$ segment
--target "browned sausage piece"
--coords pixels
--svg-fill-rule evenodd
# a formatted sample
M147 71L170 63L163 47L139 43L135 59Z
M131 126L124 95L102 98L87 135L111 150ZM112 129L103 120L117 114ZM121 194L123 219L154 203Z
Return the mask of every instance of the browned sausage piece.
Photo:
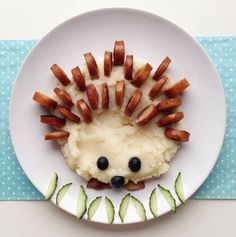
M66 121L67 120L58 117L54 115L41 115L40 118L41 123L47 124L49 125L56 126L60 127L65 125Z
M133 55L127 55L126 58L124 65L124 70L125 78L128 80L132 80L133 66Z
M190 133L187 132L187 131L175 129L173 128L168 128L167 130L166 128L165 135L165 136L171 139L176 141L185 142L189 141Z
M112 69L112 52L108 51L105 51L104 56L104 75L108 77L110 77L110 76Z
M127 116L131 116L133 112L134 112L138 105L140 101L142 96L142 92L140 90L136 90L136 92L135 90L127 104L125 109L124 112Z
M123 103L124 99L125 89L125 81L123 80L118 81L116 82L115 93L115 97L117 106L121 107Z
M171 59L168 57L166 57L159 66L154 74L153 78L154 80L158 80L167 69L170 63L171 63Z
M86 93L87 91L87 97L90 104L91 108L95 110L98 109L98 105L99 97L98 93L94 85L93 84L89 84L85 87L87 88Z
M115 41L114 50L114 66L122 66L124 63L125 52L125 48L124 41Z
M71 121L78 123L80 122L80 119L77 115L70 111L70 109L69 109L64 106L58 105L57 108L58 112L62 114L65 118Z
M74 104L70 96L66 91L56 87L55 89L54 87L54 91L57 96L69 107L72 107Z
M36 91L33 96L33 100L35 101L42 106L49 108L55 108L57 106L57 102L53 99L47 96L40 92Z
M65 131L55 131L45 134L45 140L50 140L62 138L66 138L69 137L70 133Z
M132 181L128 181L128 183L122 186L123 188L127 190L134 191L138 190L143 189L145 188L145 184L144 181L142 181L135 183Z
M96 61L93 56L91 52L87 52L89 53L84 54L84 56L87 66L90 76L92 80L100 78L99 77L99 72L98 67Z
M171 87L165 91L165 93L168 97L172 98L170 97L175 97L183 92L190 84L186 79L183 79L181 80L176 83Z
M84 77L83 76L79 67L76 67L72 69L71 72L73 76L74 81L79 89L80 91L84 91L86 90L85 81Z
M176 108L182 104L182 99L180 98L173 98L171 99L166 99L162 101L158 104L158 109L161 111L169 111Z
M87 184L87 188L99 190L104 189L110 188L110 185L106 183L104 183L94 178L93 178L89 180Z
M159 121L158 124L161 126L165 126L172 123L175 123L179 121L184 118L184 116L183 112L177 112L167 115L163 116Z
M147 80L150 73L152 69L152 66L151 65L147 63L148 64L146 64L136 72L132 80L131 79L131 83L137 87L139 87Z
M149 93L149 96L154 99L158 94L159 93L166 82L168 78L167 77L163 77L157 81L151 89Z
M102 83L102 89L101 93L102 95L101 94L102 98L102 109L108 109L109 107L109 92L108 88L107 83L103 82L105 83Z
M60 68L57 64L53 64L55 65L52 65L50 69L51 69L51 70L55 76L60 82L63 86L66 86L70 84L70 81L68 77L65 72L64 72L62 68Z
M81 99L77 101L77 106L85 122L85 123L89 123L92 122L92 112L86 102L82 99Z
M152 104L148 106L141 111L137 117L136 122L137 124L142 126L149 122L152 119L157 115L158 111L157 105Z

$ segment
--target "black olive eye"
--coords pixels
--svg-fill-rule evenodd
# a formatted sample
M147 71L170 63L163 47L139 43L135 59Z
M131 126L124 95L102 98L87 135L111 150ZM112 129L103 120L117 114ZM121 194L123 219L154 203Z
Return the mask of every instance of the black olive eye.
M122 186L125 182L125 181L124 177L120 176L116 176L112 178L111 181L112 185L116 188L118 188Z
M128 165L131 171L134 172L138 172L141 168L141 162L139 158L138 157L134 157L130 159Z
M109 162L107 158L103 156L102 156L98 158L97 163L97 167L101 170L106 170L108 168L109 164Z

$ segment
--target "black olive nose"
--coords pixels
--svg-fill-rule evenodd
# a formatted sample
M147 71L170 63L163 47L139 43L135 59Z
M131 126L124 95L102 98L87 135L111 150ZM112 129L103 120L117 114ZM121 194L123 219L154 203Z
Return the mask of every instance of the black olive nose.
M116 188L118 188L122 186L124 184L125 180L123 176L114 176L111 180L111 184Z

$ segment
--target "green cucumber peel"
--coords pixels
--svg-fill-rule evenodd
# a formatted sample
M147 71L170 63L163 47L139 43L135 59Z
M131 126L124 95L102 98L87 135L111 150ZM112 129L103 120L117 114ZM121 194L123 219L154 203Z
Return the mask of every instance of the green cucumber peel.
M130 195L131 196L129 192L121 201L119 208L119 212L118 213L120 218L123 224L126 215L130 199Z
M58 177L57 173L54 173L50 180L49 187L48 185L47 191L45 196L45 200L49 200L53 195L57 187Z
M73 183L68 183L64 185L63 185L57 193L56 200L56 204L58 207L60 203L64 197L66 193L72 184Z
M165 188L160 185L158 185L159 189L163 195L170 206L173 212L175 213L176 211L176 201L175 199L169 190Z
M111 200L107 197L105 197L105 200L106 210L108 223L111 224L114 222L115 210L114 206Z
M179 172L177 178L176 176L175 185L175 191L178 197L178 198L182 204L185 204L185 200L186 202L184 195L183 187L182 183L182 179L181 172Z
M149 198L149 207L152 214L154 218L157 218L158 217L157 202L157 196L156 187L151 193L150 197Z
M143 205L140 200L139 201L136 197L132 196L131 195L131 199L135 207L138 214L143 222L147 220L146 213L146 211Z
M83 186L81 184L78 195L77 208L77 218L79 219L83 218L83 217L87 210L87 195Z
M97 197L91 202L89 206L88 210L87 214L88 212L88 219L91 220L92 220L92 218L97 210L101 200L102 196L99 196Z

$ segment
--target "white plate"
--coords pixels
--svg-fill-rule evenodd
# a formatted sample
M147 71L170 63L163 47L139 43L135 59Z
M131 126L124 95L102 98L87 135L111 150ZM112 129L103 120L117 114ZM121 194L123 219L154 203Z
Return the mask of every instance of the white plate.
M105 50L113 48L114 40L123 39L126 44L128 53L134 54L136 58L143 59L156 66L161 62L163 58L167 55L173 60L168 73L173 80L178 80L185 77L190 81L191 86L185 96L182 108L185 114L184 126L191 134L190 142L183 146L171 163L169 171L159 179L148 182L145 189L133 193L135 197L139 198L145 206L148 220L153 218L148 207L149 196L152 190L159 183L170 189L176 198L173 185L178 172L182 172L185 197L189 198L200 186L210 173L216 161L220 151L224 136L226 120L226 109L224 95L220 79L213 64L201 47L186 33L175 25L155 15L145 12L128 9L105 9L91 12L77 16L58 26L44 37L33 49L23 64L16 80L10 103L10 128L13 145L20 163L28 177L41 193L45 194L50 178L55 171L59 174L59 186L72 181L73 184L59 206L70 213L76 216L76 204L79 185L86 183L69 169L62 155L53 142L46 142L42 139L48 128L39 122L39 116L46 112L32 101L32 94L37 90L50 94L55 84L52 74L49 69L53 63L58 63L68 72L76 65L84 65L83 53L91 50L96 57L102 57ZM111 189L103 191L86 190L90 201L98 195L107 196L112 200L116 211L114 223L121 223L118 216L119 203L128 191ZM92 221L103 223L107 222L104 202L104 198ZM134 207L130 203L125 223L133 223L141 221L138 214L134 211ZM158 192L158 216L170 211L170 208L162 196ZM55 203L55 197L51 200Z

